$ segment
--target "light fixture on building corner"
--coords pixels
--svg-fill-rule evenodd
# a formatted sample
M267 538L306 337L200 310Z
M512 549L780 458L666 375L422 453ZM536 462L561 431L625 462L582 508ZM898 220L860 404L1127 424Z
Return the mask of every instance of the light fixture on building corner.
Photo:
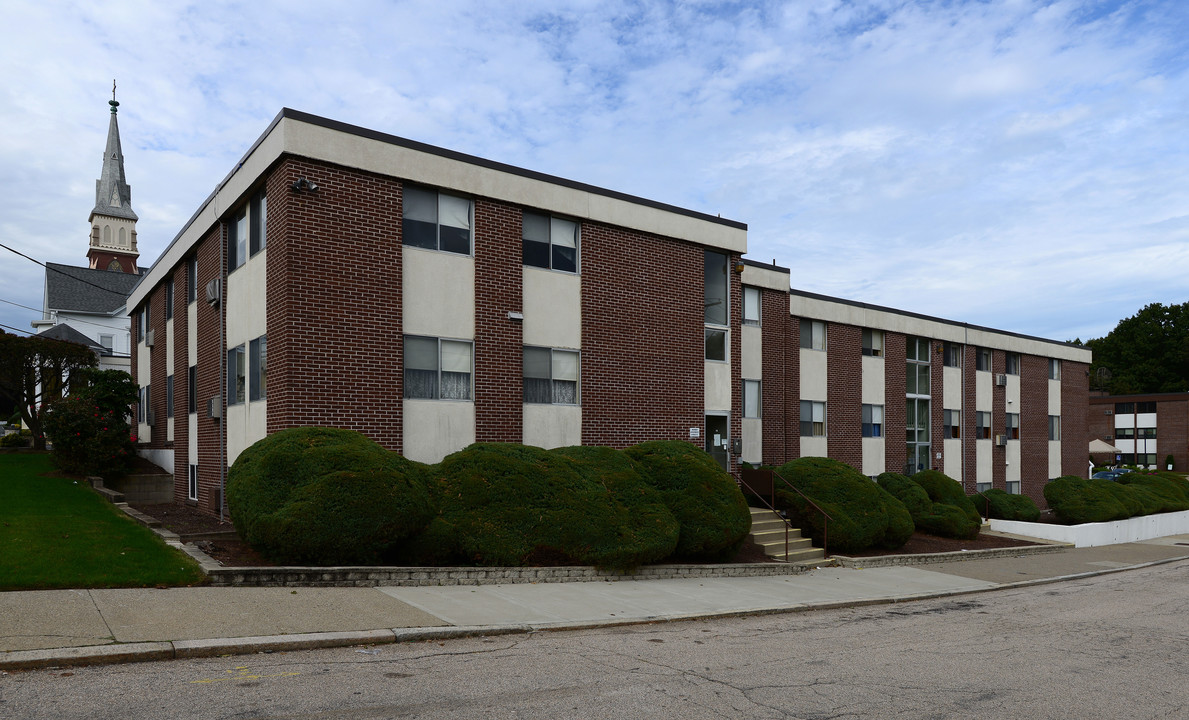
M734 266L735 272L741 274L744 270L745 265L741 260L736 262Z
M292 183L291 187L294 192L306 191L311 192L317 191L318 187L314 182L309 180L304 177L302 177Z

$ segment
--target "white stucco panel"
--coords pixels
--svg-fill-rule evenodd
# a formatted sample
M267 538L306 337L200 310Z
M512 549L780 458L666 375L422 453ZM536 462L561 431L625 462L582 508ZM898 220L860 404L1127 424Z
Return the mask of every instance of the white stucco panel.
M475 320L474 261L472 257L405 246L403 250L402 290L403 298L403 330L407 334L464 339L473 339ZM507 308L518 312L521 308Z
M536 404L524 404L523 409L523 444L547 449L580 445L582 434L582 411L581 406Z
M885 405L885 387L886 383L885 362L882 357L862 356L862 377L861 402L864 404Z
M1062 475L1062 450L1060 441L1049 441L1048 446L1048 479L1054 479Z
M732 391L730 362L704 361L705 388L704 395L706 411L722 411L729 412L731 409Z
M963 370L961 368L949 367L943 367L943 406L950 409L962 409L964 402L962 383Z
M986 412L990 412L993 407L993 398L994 376L991 372L975 372L975 396L976 410Z
M187 366L192 366L197 364L197 314L199 302L188 303L186 314L187 330Z
M267 250L263 250L250 258L240 267L229 274L226 283L227 320L226 347L232 348L266 334L266 272Z
M438 463L447 455L475 442L476 432L475 407L473 403L426 400L407 400L403 401L404 418L403 455L409 459L426 463Z
M954 438L947 438L943 440L943 457L942 472L961 483L963 482L962 463L962 440Z
M754 326L741 326L741 367L742 377L749 379L762 379L763 354L762 347L762 333L761 328Z
M229 405L226 409L227 461L229 468L241 452L267 435L267 400L260 400Z
M1057 416L1061 415L1061 381L1049 379L1048 384L1048 414Z
M993 463L994 449L993 440L987 439L977 439L975 456L976 460L976 482L981 483L991 483L993 476Z
M1005 450L1006 460L1006 482L1016 482L1021 480L1021 442L1017 440L1008 440Z
M582 332L581 299L581 276L530 267L523 267L523 344L528 345L558 348L580 349ZM508 308L509 311L521 311L521 308Z
M885 438L862 438L862 471L865 476L877 476L886 471Z
M800 440L800 447L801 457L828 457L828 443L826 437L802 437Z
M762 462L763 432L761 418L743 418L742 423L742 461L758 465Z
M823 401L827 400L827 353L822 351L800 348L800 399Z

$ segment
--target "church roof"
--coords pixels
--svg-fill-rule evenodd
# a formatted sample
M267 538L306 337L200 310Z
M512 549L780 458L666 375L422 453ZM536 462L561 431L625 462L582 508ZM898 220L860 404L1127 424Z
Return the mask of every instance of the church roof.
M97 352L102 352L106 349L77 330L65 324L58 324L36 335L36 337L72 342L86 346Z
M109 102L111 113L109 129L100 178L96 180L96 203L91 215L102 215L127 219L135 221L139 218L131 208L131 189L126 181L117 118L118 102L114 100L114 89L113 100Z
M67 311L101 314L112 314L124 307L129 294L139 279L139 274L101 270L52 263L46 263L46 302L48 310Z

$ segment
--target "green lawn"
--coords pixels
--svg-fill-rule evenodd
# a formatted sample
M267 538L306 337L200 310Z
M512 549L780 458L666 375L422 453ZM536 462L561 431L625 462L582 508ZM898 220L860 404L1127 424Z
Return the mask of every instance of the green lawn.
M79 480L43 476L53 469L47 454L0 454L0 590L67 588L133 587L196 584L205 578L193 559L168 546L148 528L137 524Z

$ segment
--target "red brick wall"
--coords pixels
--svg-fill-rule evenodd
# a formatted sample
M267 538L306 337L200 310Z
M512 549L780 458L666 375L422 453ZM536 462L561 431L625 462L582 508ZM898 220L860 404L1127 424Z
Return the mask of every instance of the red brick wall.
M142 442L141 446L156 449L164 449L166 445L167 430L166 397L166 353L167 339L165 313L165 292L163 283L153 289L147 298L150 309L150 315L148 328L154 332L155 339L154 346L149 349L150 377L150 410L154 414L156 422L151 429L150 441L147 445Z
M121 265L121 272L130 273L137 269L137 257L121 253L98 251L90 251L88 254L88 263L90 267L102 270L107 270L112 260L119 260Z
M962 426L960 430L962 441L963 463L963 487L968 494L974 492L978 481L976 448L978 439L976 435L977 419L977 408L976 375L978 347L970 345L964 348L963 369L964 387L962 401Z
M321 425L358 430L390 450L401 451L403 377L402 373L401 186L398 180L299 159L287 158L274 170L268 181L267 317L269 372L267 431L290 427ZM289 187L298 177L306 177L320 186L316 192L293 193Z
M507 318L508 311L522 311L523 268L521 247L523 214L521 209L484 200L475 200L475 300L474 397L476 416L476 440L480 442L521 442L523 438L523 325Z
M223 342L220 333L221 321L226 301L213 308L205 302L205 287L213 279L222 276L225 244L224 226L220 225L210 230L197 247L197 279L200 290L196 316L196 369L198 411L197 415L198 473L198 507L207 513L218 514L222 477L221 468L225 461L223 446L223 427L221 422L208 416L208 401L218 395L225 415L225 383L222 372ZM179 481L183 484L183 494L188 477L175 475L175 488Z
M172 345L174 362L171 369L174 379L174 439L172 443L174 451L174 497L177 502L185 502L187 495L187 489L189 453L188 440L189 434L188 411L188 356L187 352L189 332L187 319L188 311L186 276L186 262L173 269L174 286L173 329Z
M827 452L829 457L847 464L862 472L862 345L861 328L839 324L827 324Z
M801 457L800 440L800 345L800 318L790 316L787 348L786 401L786 429L785 444L787 461Z
M761 303L762 380L761 391L763 445L762 456L764 465L780 466L792 458L787 452L786 433L796 433L797 424L788 425L789 397L788 390L789 360L798 350L791 329L792 321L789 311L788 293L760 289ZM792 399L796 400L797 394L792 393Z
M1088 443L1092 438L1088 431L1088 422L1093 415L1088 404L1089 364L1069 361L1061 361L1061 415L1062 449L1061 470L1063 475L1087 476L1089 465ZM1107 434L1113 435L1113 416L1110 416L1111 426ZM1099 417L1105 417L1099 412Z
M903 473L907 462L905 438L906 412L906 336L899 333L885 332L885 422L884 426L885 446L885 469L890 472Z
M689 427L704 428L704 249L699 246L597 223L582 224L582 305L583 327L582 380L583 444L624 447L651 439L689 439Z
M1033 499L1040 507L1044 507L1043 489L1048 480L1049 445L1048 420L1048 358L1031 355L1021 355L1020 429L1021 481L1021 493Z
M1157 402L1157 464L1160 469L1166 469L1166 458L1170 453L1174 458L1174 470L1183 473L1189 468L1189 398Z

